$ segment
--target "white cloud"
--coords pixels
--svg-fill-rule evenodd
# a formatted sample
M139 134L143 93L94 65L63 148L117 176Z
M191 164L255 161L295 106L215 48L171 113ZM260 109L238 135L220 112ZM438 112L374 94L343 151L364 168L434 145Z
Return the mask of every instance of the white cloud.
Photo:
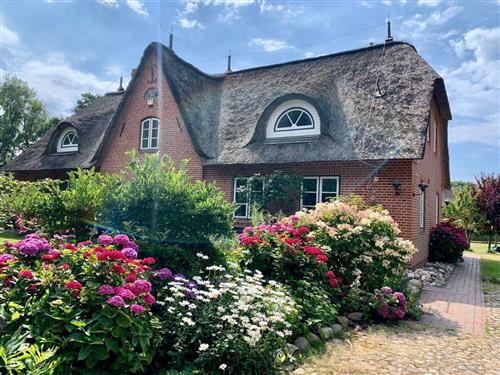
M143 3L139 0L127 0L126 2L130 9L131 9L138 14L147 16L149 14L145 8Z
M443 68L441 73L445 80L450 98L451 107L456 119L450 129L450 142L457 143L476 142L488 145L500 146L500 109L498 104L500 100L500 27L494 28L477 28L466 32L461 40L454 41L452 45L457 53L463 56L468 52L472 55L470 59L463 61L459 67L454 69Z
M265 52L273 52L291 48L293 48L285 41L274 39L270 39L254 38L250 41L249 45L251 46L258 47L262 48Z
M107 7L113 8L117 8L119 5L117 0L97 0L98 3L103 5Z
M201 29L202 25L196 20L189 20L186 18L182 18L179 20L181 28L191 29L189 28L200 27Z
M421 5L431 7L436 7L440 2L440 0L418 0L418 5Z
M311 58L315 56L315 53L311 51L308 51L304 53L304 57L307 58Z
M460 6L451 6L443 10L436 10L427 16L417 13L410 18L403 21L401 33L403 37L409 37L415 39L430 39L427 33L429 29L434 27L443 26L462 12L464 8Z
M14 46L18 45L20 40L18 35L14 31L10 30L7 26L2 23L0 23L0 44L3 46Z

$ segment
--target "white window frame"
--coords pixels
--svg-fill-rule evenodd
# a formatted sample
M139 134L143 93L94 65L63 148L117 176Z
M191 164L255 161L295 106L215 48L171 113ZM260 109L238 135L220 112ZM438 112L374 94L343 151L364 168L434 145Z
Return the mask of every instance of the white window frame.
M418 203L419 207L419 227L420 229L424 229L425 227L425 192L421 192L418 199L419 199Z
M323 194L336 194L333 196L338 197L340 193L340 186L339 182L340 180L339 176L306 176L302 179L316 180L316 191L302 191L300 203L300 209L307 208L314 208L314 206L306 205L303 204L303 193L316 193L316 204L322 202ZM336 181L336 192L332 191L323 191L323 181L326 179L332 179Z
M76 131L73 127L68 127L63 131L59 137L57 145L57 152L59 153L70 152L74 152L78 151L79 143L78 135ZM76 143L75 143L68 145L63 146L63 144L64 140L72 133L74 133L76 137Z
M237 188L237 184L238 180L246 180L246 185L248 189L248 181L251 177L235 177L233 180L233 203L239 205L233 214L233 218L238 219L250 219L251 217L250 207L252 202L250 195L253 193L259 193L259 191L253 191L247 192L246 197L246 203L240 202L236 202L236 194L238 193ZM245 206L245 216L237 215L236 216L236 212L241 206ZM262 189L261 193L264 193L265 186L265 182L266 182L264 177L262 177Z
M319 114L315 107L310 103L301 99L295 99L291 100L288 100L277 106L271 114L268 121L266 132L266 138L279 138L294 137L318 135L320 134L320 129L321 123ZM280 119L290 111L295 109L300 109L307 113L312 120L312 126L308 126L303 128L295 126L288 129L283 129L277 130L276 127Z
M144 119L141 124L140 150L157 150L159 146L159 141L160 123L159 119L154 117ZM156 123L157 136L153 138L153 125ZM148 134L147 137L144 136L145 130L147 125ZM156 146L152 147L153 140L156 140ZM145 139L147 142L147 146L144 146Z
M439 193L436 192L435 197L435 224L438 224L440 220L440 198Z

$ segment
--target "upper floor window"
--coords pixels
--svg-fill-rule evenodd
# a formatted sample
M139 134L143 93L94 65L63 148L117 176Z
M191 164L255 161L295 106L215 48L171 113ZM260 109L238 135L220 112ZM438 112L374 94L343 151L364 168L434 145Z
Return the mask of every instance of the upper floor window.
M141 150L153 150L158 149L159 129L159 120L155 118L148 118L143 121L141 127Z
M58 140L57 147L57 152L71 152L78 151L78 136L76 131L73 127L69 127L63 131L60 136Z
M316 108L310 103L301 99L294 99L286 101L278 106L269 117L266 134L267 138L299 137L301 136L316 135L320 134L320 119Z

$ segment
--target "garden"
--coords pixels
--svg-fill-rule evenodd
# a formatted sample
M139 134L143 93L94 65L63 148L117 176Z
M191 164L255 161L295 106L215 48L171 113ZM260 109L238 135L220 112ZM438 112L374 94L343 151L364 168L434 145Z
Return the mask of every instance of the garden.
M189 180L184 167L176 169L168 159L149 154L142 162L133 154L124 176L104 176L92 170L71 172L67 181L20 182L7 175L0 176L0 223L5 230L0 247L0 372L10 374L114 374L118 373L163 374L278 374L287 372L305 358L321 350L323 343L334 338L344 338L349 327L364 327L368 324L396 324L400 320L420 318L419 289L408 288L404 270L415 249L411 242L402 239L397 225L382 207L368 207L358 198L350 197L316 205L315 209L275 217L254 215L259 219L236 236L230 227L233 208L214 185ZM465 249L464 234L451 223L442 223L435 231L435 239L454 256Z

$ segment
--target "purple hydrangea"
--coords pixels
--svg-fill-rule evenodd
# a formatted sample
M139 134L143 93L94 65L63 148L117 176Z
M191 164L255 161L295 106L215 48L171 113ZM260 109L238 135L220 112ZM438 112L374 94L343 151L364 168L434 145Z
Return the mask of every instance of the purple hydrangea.
M405 311L402 309L397 309L394 313L397 318L402 319L403 319L405 315Z
M138 314L143 314L145 311L144 307L141 306L137 304L131 304L129 308L131 312Z
M99 287L98 292L99 295L110 295L114 294L114 289L112 286L105 284L104 284Z
M183 273L180 273L173 275L173 277L172 277L174 281L180 281L185 280L185 275L181 274Z
M48 240L42 237L35 233L26 236L24 240L19 241L15 246L18 250L25 255L30 256L34 256L40 252L45 252L51 250L52 248Z
M97 242L102 246L107 246L112 244L113 243L113 239L112 237L108 235L103 234L98 237Z
M136 296L131 290L124 288L123 288L116 294L123 298L132 300L136 298Z
M389 318L390 314L390 309L388 304L386 303L385 303L378 309L378 313L384 318Z
M406 300L405 295L399 292L395 292L393 295L398 301L401 305L405 305L406 304Z
M0 255L0 263L6 263L7 261L15 259L15 257L11 254L4 254Z
M118 296L113 296L106 301L106 303L115 307L120 308L125 306L125 302L122 297Z
M132 292L136 295L144 294L150 292L152 287L150 283L147 280L139 279L135 281L134 281L131 286L130 288Z
M387 294L388 294L392 293L392 289L390 287L386 286L385 286L381 288L381 292Z
M159 279L164 280L169 279L167 280L171 280L173 276L173 274L171 270L167 268L163 268L161 269L156 271L156 275Z
M137 257L137 251L130 247L127 247L121 250L122 252L127 258L132 259L136 259Z
M122 246L128 245L129 242L131 242L128 236L123 234L118 234L113 238L113 242L118 245L124 245Z
M137 251L139 247L138 246L134 241L128 241L127 243L123 244L123 247L126 248L126 247L134 249L136 251Z

